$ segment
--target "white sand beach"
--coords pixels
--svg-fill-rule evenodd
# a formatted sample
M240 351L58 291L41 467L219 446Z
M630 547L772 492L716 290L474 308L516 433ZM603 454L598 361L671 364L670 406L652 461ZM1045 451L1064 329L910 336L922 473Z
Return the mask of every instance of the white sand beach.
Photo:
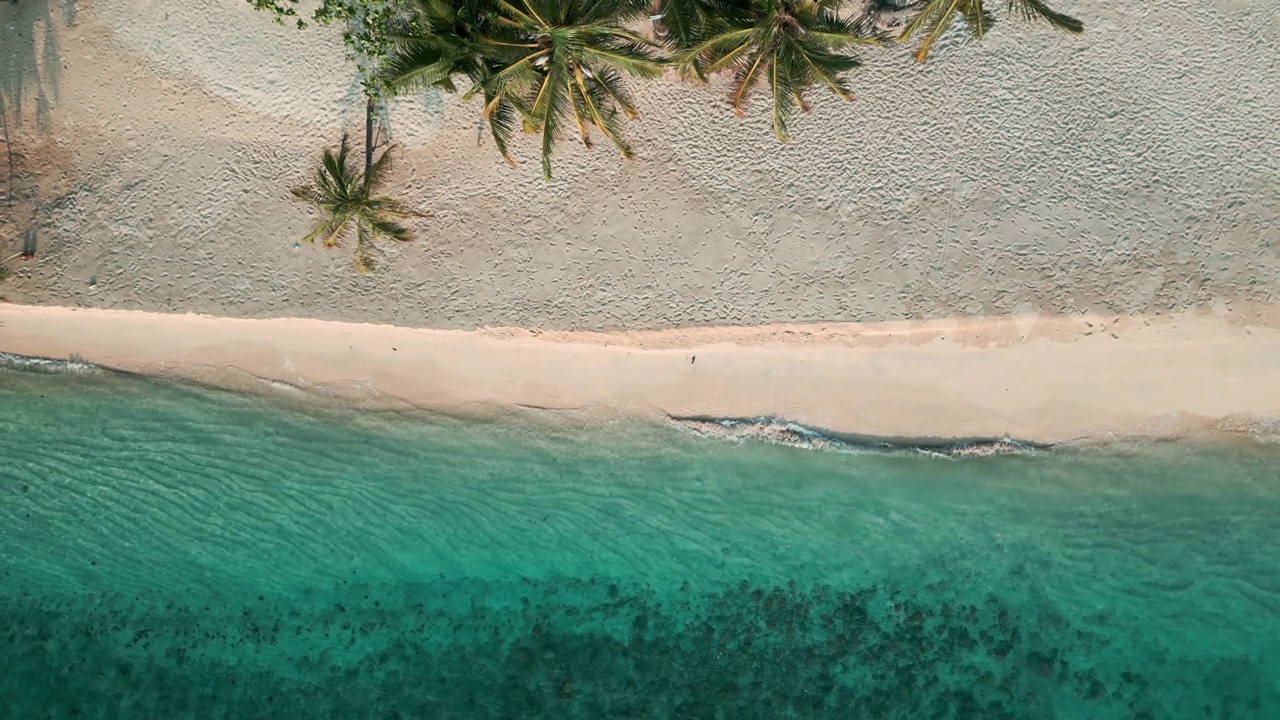
M529 408L604 416L752 418L774 417L843 433L899 440L1002 438L1048 443L1117 438L1175 438L1218 430L1280 441L1280 324L1247 326L1223 317L1039 319L1032 317L914 323L800 325L660 331L643 333L533 332L511 328L464 332L294 319L249 320L119 311L0 305L0 347L8 352L52 358L76 358L121 369L263 392L278 383L391 408L404 405L458 415L489 415Z
M564 143L552 184L541 181L533 142L520 143L512 169L475 130L479 107L433 92L388 108L397 195L433 216L416 224L417 242L388 249L376 273L354 274L349 251L297 245L312 216L286 192L308 178L322 149L361 125L363 101L336 31L280 28L239 0L26 1L0 4L0 66L18 169L15 205L0 208L0 260L16 253L27 230L40 239L37 258L8 264L14 276L0 284L0 351L89 360L148 373L224 368L311 387L363 384L423 407L588 407L653 414L781 417L834 430L886 437L1015 436L1049 443L1108 432L1158 435L1256 416L1280 417L1280 103L1276 8L1219 0L1118 5L1091 0L1058 3L1089 28L1079 39L1036 28L1000 28L979 44L947 43L923 66L901 48L877 53L855 77L856 103L816 98L814 113L797 120L789 146L774 141L763 110L735 119L719 87L693 88L672 76L637 89L644 117L627 127L640 156L634 161Z

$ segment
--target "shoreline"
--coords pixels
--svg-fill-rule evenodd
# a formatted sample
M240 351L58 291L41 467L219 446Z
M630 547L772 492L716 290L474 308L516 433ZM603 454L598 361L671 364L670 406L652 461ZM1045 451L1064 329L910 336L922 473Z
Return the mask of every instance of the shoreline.
M472 331L421 329L303 319L251 319L0 304L0 351L24 356L74 359L110 368L240 390L282 384L338 399L413 408L462 417L534 409L645 417L660 420L770 418L842 437L902 439L906 444L939 445L962 440L1013 438L1022 443L1048 445L1125 437L1174 438L1217 432L1271 438L1280 426L1280 329L1273 324L1249 325L1216 315L1184 315L1164 318L1012 317L907 323L845 323L680 329L639 333L551 332L505 328Z

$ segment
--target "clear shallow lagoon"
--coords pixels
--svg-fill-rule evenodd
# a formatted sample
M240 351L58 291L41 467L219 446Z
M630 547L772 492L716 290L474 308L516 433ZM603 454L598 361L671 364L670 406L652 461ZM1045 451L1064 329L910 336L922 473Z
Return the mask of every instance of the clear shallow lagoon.
M0 370L0 716L27 718L930 718L1280 718L1280 446L1167 446L950 461L924 457L817 453L783 447L706 441L666 428L620 423L593 428L472 422L340 412L110 375L43 375Z

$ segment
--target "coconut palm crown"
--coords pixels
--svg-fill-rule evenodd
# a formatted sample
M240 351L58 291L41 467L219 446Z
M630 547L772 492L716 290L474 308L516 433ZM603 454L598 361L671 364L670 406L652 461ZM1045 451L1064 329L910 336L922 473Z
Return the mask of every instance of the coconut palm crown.
M677 49L690 47L706 36L706 29L719 19L741 15L749 11L749 3L738 0L654 0L652 20L656 36L669 46Z
M348 137L344 133L337 151L326 149L313 184L292 189L291 194L297 199L307 203L321 213L321 220L301 241L313 243L319 238L325 247L336 247L353 235L355 239L354 261L358 272L367 272L373 268L373 242L379 238L402 242L412 241L411 232L398 221L423 215L407 208L395 199L376 195L386 183L390 170L390 154L386 151L372 165L368 173L363 173L347 164L350 151Z
M499 30L496 0L412 0L409 18L389 39L393 47L379 67L379 77L397 91L405 92L437 87L451 92L456 91L455 77L462 76L477 84L489 75L485 46Z
M502 23L495 0L414 0L410 19L391 40L392 48L379 67L378 82L393 94L401 95L433 87L456 93L458 88L454 81L462 78L470 82L463 95L466 100L480 93L485 99L486 118L499 151L511 163L506 141L513 134L515 109L509 101L486 89L485 82L503 67L502 56L518 43L509 25Z
M701 79L718 72L732 73L731 103L736 113L742 117L749 93L759 83L767 84L771 97L771 116L774 133L783 143L789 140L788 122L797 112L810 110L803 93L813 85L825 87L844 100L854 99L843 74L860 66L860 60L846 51L851 45L880 43L882 38L864 21L839 13L840 0L742 0L729 12L718 12L700 28L696 28L674 59Z
M915 55L917 61L924 62L936 41L944 35L957 18L963 18L970 36L975 39L982 38L997 20L982 0L924 0L904 29L899 39L905 42L915 35L920 34L922 38ZM1041 0L1005 0L1006 13L1028 21L1043 21L1057 29L1074 34L1083 33L1084 27L1079 20L1053 10Z
M575 130L586 145L593 145L592 128L604 136L628 159L635 154L621 132L621 116L635 118L640 115L622 79L626 75L649 78L661 76L663 66L655 44L626 28L626 24L643 16L650 3L645 0L418 0L416 16L383 65L383 83L393 92L406 92L429 85L454 90L453 77L464 76L472 82L463 99L482 93L486 101L482 113L499 150L510 161L507 147L519 123L528 132L541 134L543 176L549 180L554 147L566 132Z
M622 135L620 115L638 119L639 113L623 81L623 75L650 78L661 76L664 67L653 43L626 28L625 24L641 17L649 6L646 0L522 0L499 3L504 19L514 25L522 43L518 59L514 58L485 85L512 101L523 117L526 130L541 133L543 176L550 180L553 148L567 128L576 131L585 145L592 146L591 127L606 137L627 160L635 157L632 148Z

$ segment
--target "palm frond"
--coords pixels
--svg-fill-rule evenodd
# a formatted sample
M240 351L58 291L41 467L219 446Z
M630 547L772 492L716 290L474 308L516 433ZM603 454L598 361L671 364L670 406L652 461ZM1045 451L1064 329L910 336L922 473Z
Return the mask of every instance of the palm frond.
M577 83L577 78L569 76L566 80L566 94L569 100L570 113L578 130L579 138L585 147L590 148L595 147L589 130L594 124L591 110L587 105L587 99L584 94L580 92ZM576 68L579 75L581 68Z
M510 101L497 93L490 95L486 95L486 105L483 116L487 123L496 146L504 159L513 166L515 165L508 151L508 142L515 132L515 109Z
M379 78L384 87L398 94L419 91L431 87L440 87L452 83L450 79L459 69L462 59L458 57L457 48L452 47L437 37L413 38L397 44L379 66Z
M843 100L849 101L853 100L852 92L842 77L842 73L853 70L861 66L861 61L856 57L828 51L822 48L804 47L803 51L794 52L794 60L798 74L803 74L808 84L822 84ZM803 47L810 38L793 41Z
M1040 0L1008 0L1007 4L1009 12L1020 16L1025 20L1042 19L1055 28L1074 34L1083 33L1084 29L1083 23L1075 18L1053 10Z
M600 24L625 25L647 16L652 6L652 0L576 0L579 7L574 10L573 16L576 22L587 24ZM557 0L561 5L568 4L561 0Z
M600 104L604 105L610 102L616 104L629 118L639 118L639 112L632 98L623 85L617 73L611 70L602 70L595 75L595 86L609 97Z
M389 219L377 217L366 217L363 224L367 226L367 234L376 237L381 237L398 242L408 242L413 239L409 229Z
M748 27L730 30L705 39L689 48L675 58L676 63L696 63L708 65L707 72L714 72L723 67L738 54L751 47L755 28Z
M918 62L924 62L933 46L949 29L962 5L970 0L930 0L921 13L910 20L899 38L905 42L918 32L923 31L925 36L917 49L915 57Z
M736 114L741 118L744 114L743 105L752 86L763 71L768 70L767 55L764 51L756 51L753 57L746 57L735 74L732 104Z
M314 243L317 237L323 236L327 238L331 236L340 229L340 224L337 218L331 216L326 218L319 223L305 236L299 241L310 244Z
M644 50L642 45L635 45L623 41L603 43L596 45L584 45L581 50L584 55L599 62L604 65L639 77L652 78L661 77L663 70L662 64L649 53Z
M313 243L319 239L324 247L336 247L354 231L356 237L355 260L357 271L366 272L373 268L371 251L373 239L381 237L400 242L412 240L411 231L396 220L426 216L404 206L395 199L374 194L388 182L391 169L390 147L371 166L367 176L348 166L350 149L348 136L344 135L337 150L325 149L315 183L290 189L293 197L310 205L321 214L321 219L300 242Z
M406 206L398 200L384 196L380 196L371 199L365 203L365 207L380 217L393 218L426 218L434 216L429 212L421 212Z
M785 62L780 53L775 52L767 70L767 79L772 99L771 112L772 126L776 137L782 142L790 142L787 122L795 112L799 104L799 93L801 89L795 69Z
M598 83L588 83L583 74L579 71L574 79L575 88L582 102L582 106L591 122L596 127L615 145L626 159L634 159L634 153L630 146L623 138L616 119L616 114L603 108L605 99L612 96L601 89Z
M659 13L654 23L659 34L669 46L678 49L688 47L698 35L703 34L714 16L708 3L703 0L661 0L658 6Z
M345 133L336 152L327 148L323 153L321 165L316 174L315 183L321 194L327 196L333 204L341 204L350 201L359 196L361 184L360 172L357 168L348 165L350 151L349 138Z
M719 72L732 73L731 105L738 116L744 115L748 99L756 85L765 85L771 94L770 106L771 124L776 136L784 142L789 140L788 122L797 111L808 111L805 91L813 85L821 85L843 99L852 99L852 94L842 75L861 66L859 60L844 49L857 44L879 44L885 38L866 21L841 14L839 0L736 0L736 6L723 17L707 22L683 42L673 61L700 78Z
M335 247L339 245L345 234L351 228L353 216L352 213L337 215L316 229L324 231L314 236L310 242L314 242L314 238L323 235L324 239L322 243L322 247ZM358 229L359 223L354 223Z
M925 61L935 44L950 28L957 17L963 17L971 38L980 39L989 31L995 21L995 17L985 6L983 0L929 0L918 13L910 19L899 37L900 41L907 41L917 34L923 35L915 54L918 61ZM1060 30L1077 34L1083 32L1083 25L1079 20L1051 9L1041 0L1005 0L1008 13L1028 21L1041 20Z
M983 37L994 23L994 16L984 8L982 0L969 0L961 10L972 37L977 40Z
M531 111L541 124L542 137L541 148L544 179L549 182L551 178L551 160L561 123L567 110L566 103L568 99L564 90L568 79L565 69L557 64L547 73L543 85L531 106Z
M507 145L518 120L527 131L541 136L543 178L551 180L552 156L562 133L573 132L588 146L592 146L592 127L600 131L629 158L634 154L621 135L621 116L638 117L636 106L626 92L620 77L627 75L652 79L663 74L663 60L656 54L656 44L627 28L623 22L642 16L652 0L492 0L509 32L510 41L485 41L484 48L500 47L502 52L491 57L492 72L480 81L487 100L482 116L489 124L499 149L510 162Z
M505 0L497 0L496 4L498 9L514 20L531 25L540 25L545 26L548 24L534 13L529 13L530 9L526 0L514 0L512 3Z
M362 178L360 185L360 195L367 199L371 199L375 192L379 191L386 183L392 167L391 151L395 146L390 146L384 150L380 156L371 165L367 175Z

